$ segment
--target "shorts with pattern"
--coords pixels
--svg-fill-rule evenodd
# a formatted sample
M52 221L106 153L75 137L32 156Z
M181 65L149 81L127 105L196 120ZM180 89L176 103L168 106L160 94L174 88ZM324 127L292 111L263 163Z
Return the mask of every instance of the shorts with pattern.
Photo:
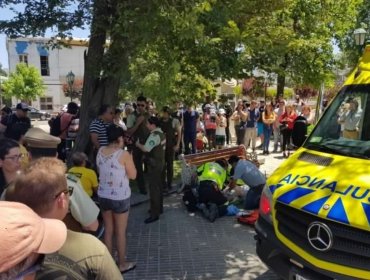
M98 200L100 207L100 209L103 211L111 211L114 213L119 214L128 212L128 211L130 207L130 198L129 198L122 200L115 200L99 197L98 196Z
M216 146L223 146L225 145L226 137L225 135L216 135L215 142Z

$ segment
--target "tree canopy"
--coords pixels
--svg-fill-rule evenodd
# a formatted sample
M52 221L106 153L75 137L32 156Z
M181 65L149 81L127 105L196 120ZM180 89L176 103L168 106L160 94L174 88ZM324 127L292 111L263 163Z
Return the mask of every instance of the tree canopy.
M353 26L361 0L232 0L99 0L64 0L50 1L2 0L0 7L11 7L21 4L21 9L12 20L0 21L0 30L11 36L43 36L47 30L53 30L56 36L63 38L70 36L73 29L90 27L91 34L88 50L85 56L85 69L83 91L81 103L81 135L86 134L88 125L102 103L117 104L118 92L123 96L136 96L142 93L160 103L171 103L175 100L189 102L195 102L215 93L215 86L213 82L217 79L244 78L255 75L256 69L277 76L278 94L283 93L286 77L296 85L318 87L322 82L331 78L330 72L335 61L333 57L333 41L341 44L343 37ZM87 140L83 140L81 147L87 146Z
M44 93L44 89L43 80L37 68L32 66L28 66L28 65L24 63L20 63L16 65L16 70L10 74L8 80L5 81L2 86L3 94L5 98L9 98L15 97L19 100L30 101L35 100L38 96L42 96Z

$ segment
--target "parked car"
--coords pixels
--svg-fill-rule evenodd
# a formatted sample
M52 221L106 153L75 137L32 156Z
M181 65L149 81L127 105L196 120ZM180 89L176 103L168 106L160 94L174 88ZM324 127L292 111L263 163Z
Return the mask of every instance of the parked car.
M40 110L33 107L29 106L28 117L31 119L47 120L48 119L51 117L50 113L43 111ZM14 111L16 110L14 106L12 109Z

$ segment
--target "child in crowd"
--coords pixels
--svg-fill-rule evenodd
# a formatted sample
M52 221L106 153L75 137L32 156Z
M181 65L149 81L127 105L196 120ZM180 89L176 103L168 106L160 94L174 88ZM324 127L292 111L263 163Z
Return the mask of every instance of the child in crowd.
M72 159L73 167L68 170L68 173L72 174L79 178L82 185L86 193L91 197L95 194L98 187L98 183L97 176L94 170L91 169L86 167L87 162L88 158L86 154L81 152L77 152L72 155Z

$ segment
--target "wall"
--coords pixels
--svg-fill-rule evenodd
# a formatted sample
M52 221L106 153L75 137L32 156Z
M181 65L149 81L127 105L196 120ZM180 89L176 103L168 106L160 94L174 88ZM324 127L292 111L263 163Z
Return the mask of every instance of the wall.
M34 66L41 71L40 55L48 56L49 64L49 76L43 76L45 87L45 97L52 97L52 108L46 111L53 112L60 111L61 108L71 100L67 96L66 98L62 90L62 86L66 81L66 74L71 71L75 74L75 80L79 79L83 80L84 66L84 51L87 50L87 41L84 39L76 39L67 42L70 48L64 47L54 49L45 47L50 38L23 38L11 39L7 38L7 48L9 60L9 71L13 72L16 66L19 62L19 55L27 55L28 61L28 65ZM40 100L39 98L35 101L31 103L36 108L40 109ZM19 101L14 98L12 101L14 106ZM78 103L78 100L73 100Z

